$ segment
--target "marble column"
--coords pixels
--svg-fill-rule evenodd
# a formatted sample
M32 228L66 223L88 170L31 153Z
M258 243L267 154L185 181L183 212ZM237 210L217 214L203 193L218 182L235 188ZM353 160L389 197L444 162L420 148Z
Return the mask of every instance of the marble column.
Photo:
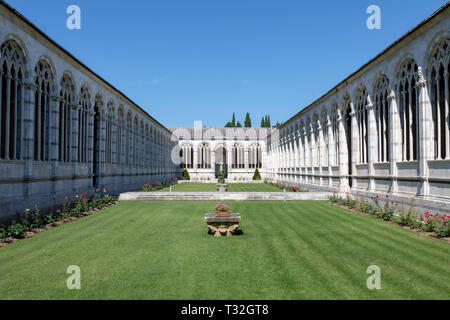
M373 166L375 154L377 152L376 147L376 124L373 103L368 95L368 102L367 106L368 116L368 126L367 130L368 138L367 146L368 150L367 161L368 165L369 185L369 190L372 191L375 189L375 184L373 176L374 176L374 164Z
M416 84L416 88L418 91L418 129L419 134L418 141L419 176L421 180L419 191L419 196L425 196L429 194L428 167L428 160L432 160L433 150L433 145L432 132L428 129L432 127L432 121L431 117L432 113L432 108L429 97L427 87L427 82L423 76L421 67L418 68L419 79Z
M399 161L401 161L402 155L401 126L399 113L395 95L393 90L391 90L387 98L389 107L389 132L390 156L389 160L390 164L391 190L394 193L398 191L397 174L398 176L397 163Z

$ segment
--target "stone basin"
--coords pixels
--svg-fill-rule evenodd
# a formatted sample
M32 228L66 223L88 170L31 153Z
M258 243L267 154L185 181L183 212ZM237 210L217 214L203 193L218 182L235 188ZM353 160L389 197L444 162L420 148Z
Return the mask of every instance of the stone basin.
M228 215L230 216L224 217L219 217L212 213L207 213L204 218L210 233L213 233L215 237L226 236L228 237L233 235L233 234L239 226L241 219L240 213L232 213Z

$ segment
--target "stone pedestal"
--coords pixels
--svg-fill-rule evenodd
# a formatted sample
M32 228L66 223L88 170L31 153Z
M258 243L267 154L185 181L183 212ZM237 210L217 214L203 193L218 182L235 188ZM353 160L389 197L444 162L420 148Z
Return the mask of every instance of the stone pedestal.
M234 233L239 226L240 220L241 222L241 217L239 213L230 214L226 217L219 217L214 214L205 214L205 220L210 233L215 234L213 235L217 237L224 236L230 237Z
M226 184L216 184L216 191L219 192L227 192L228 190L228 185Z

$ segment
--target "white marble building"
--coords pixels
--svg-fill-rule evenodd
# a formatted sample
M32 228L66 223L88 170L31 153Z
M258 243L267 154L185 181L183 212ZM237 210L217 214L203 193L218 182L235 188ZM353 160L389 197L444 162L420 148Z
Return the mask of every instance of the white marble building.
M192 181L215 181L218 176L221 164L226 174L228 181L248 181L252 179L257 167L263 178L266 165L266 152L265 137L274 130L267 128L203 128L171 128L172 133L179 139L179 166L182 170L187 169L190 175Z
M450 210L450 128L449 109L450 29L450 8L449 3L413 29L321 97L288 120L267 138L267 176L272 180L305 185L309 188L345 192L350 192L357 197L388 193L399 199L416 197L422 207Z
M264 179L304 185L310 189L349 192L358 197L386 193L398 198L416 198L422 208L450 211L450 121L449 117L450 5L446 5L317 100L284 123L278 130L249 128L179 128L167 129L122 93L56 43L6 3L0 2L0 219L12 215L36 204L43 209L62 204L66 195L92 192L98 188L106 188L113 193L140 189L143 184L167 181L179 177L184 168L188 169L192 180L209 181L215 180L220 164L226 169L229 182L251 179L257 167Z
M62 203L65 196L82 192L88 194L97 188L104 188L113 193L139 189L143 184L174 179L178 169L171 160L171 152L177 142L169 131L132 101L48 37L19 13L0 1L0 209L0 219L32 207L36 204L45 209Z

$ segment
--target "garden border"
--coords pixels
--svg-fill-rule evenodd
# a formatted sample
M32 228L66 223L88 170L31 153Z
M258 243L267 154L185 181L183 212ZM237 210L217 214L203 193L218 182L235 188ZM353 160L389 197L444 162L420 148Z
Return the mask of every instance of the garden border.
M4 239L0 239L0 248L4 247L8 245L25 239L30 238L38 234L46 231L60 226L83 218L91 215L95 213L103 210L109 207L116 205L118 203L118 199L112 202L101 207L91 209L88 211L81 213L77 216L72 216L62 220L56 221L50 224L45 225L40 228L33 229L26 231L23 238L15 238L10 236Z
M356 208L353 208L328 201L329 204L333 206L342 208L359 214L362 215L374 218L392 224L396 225L403 228L423 235L429 237L449 243L450 243L450 237L440 237L436 236L434 232L428 232L423 230L419 228L414 228L409 226L403 225L394 219L394 220L389 221L385 220L366 212L364 212Z

